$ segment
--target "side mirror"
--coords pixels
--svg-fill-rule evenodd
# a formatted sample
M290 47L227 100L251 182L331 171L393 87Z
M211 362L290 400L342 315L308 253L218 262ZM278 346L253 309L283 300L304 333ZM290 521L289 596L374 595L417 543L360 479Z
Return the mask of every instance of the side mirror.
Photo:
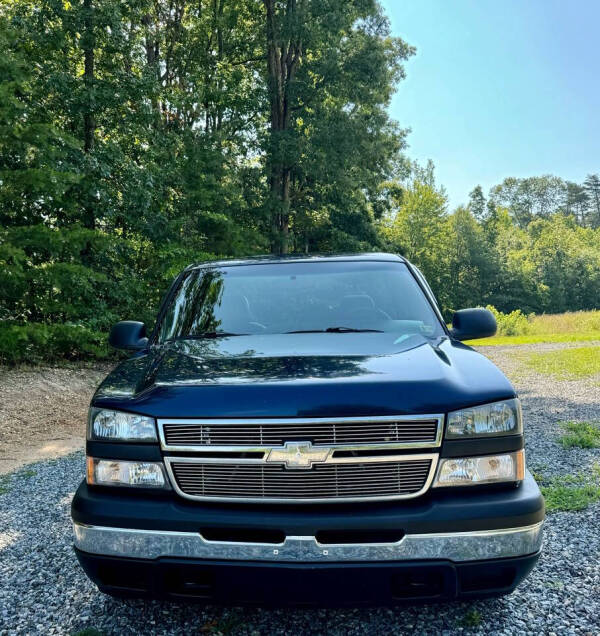
M112 347L131 351L144 349L148 344L148 339L146 336L146 328L144 323L135 321L120 321L113 326L109 335L109 343Z
M495 317L488 309L482 308L471 308L457 311L453 314L452 328L450 331L451 336L459 341L483 338L493 336L497 330L497 325Z

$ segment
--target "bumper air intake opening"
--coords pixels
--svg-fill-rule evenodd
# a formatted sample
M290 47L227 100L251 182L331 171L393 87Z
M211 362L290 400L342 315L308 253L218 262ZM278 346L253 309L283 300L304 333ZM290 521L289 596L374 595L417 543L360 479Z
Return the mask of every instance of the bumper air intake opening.
M448 568L442 566L440 567L419 568L413 570L408 568L403 572L393 575L390 582L391 588L391 598L398 600L416 598L432 598L441 597L447 595L449 589L454 588L453 572Z
M167 567L164 576L164 587L172 597L184 597L192 599L200 599L209 600L213 598L214 594L214 574L212 570L190 566L180 565L176 567Z
M488 591L497 591L513 587L517 574L517 568L513 565L509 565L501 566L496 564L494 568L485 568L480 563L471 565L462 565L459 569L459 579L460 591L464 593L472 593L476 592L481 593Z
M119 562L109 561L104 562L100 561L97 566L96 576L102 582L103 586L110 588L115 591L128 592L133 594L137 593L142 594L150 591L150 587L147 585L151 580L150 570L142 565L133 564L132 567L123 567Z

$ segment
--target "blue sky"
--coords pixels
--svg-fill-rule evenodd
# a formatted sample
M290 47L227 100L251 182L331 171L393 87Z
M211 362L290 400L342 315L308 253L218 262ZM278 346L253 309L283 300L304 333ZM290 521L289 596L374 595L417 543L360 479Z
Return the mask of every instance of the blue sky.
M400 83L389 112L404 127L410 127L408 157L424 162L430 158L435 162L437 179L446 189L452 207L467 202L470 190L479 183L487 194L488 188L509 176L523 177L551 173L569 180L581 182L589 172L600 172L600 0L381 0L391 23L393 33L417 48L417 53L406 64L407 79Z

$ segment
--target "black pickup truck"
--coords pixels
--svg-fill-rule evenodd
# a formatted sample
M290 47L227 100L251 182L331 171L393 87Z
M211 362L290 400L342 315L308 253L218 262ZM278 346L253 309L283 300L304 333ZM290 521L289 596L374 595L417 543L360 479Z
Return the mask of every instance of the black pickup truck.
M162 305L152 334L148 338L142 322L120 322L111 330L110 344L134 353L106 377L91 401L87 442L87 474L72 503L76 555L85 571L104 593L119 597L140 596L232 604L367 605L502 595L511 592L533 567L541 552L544 502L536 483L525 469L521 407L512 385L493 363L460 341L494 334L495 318L485 309L458 310L448 330L429 286L418 269L401 257L382 253L348 256L269 258L204 263L189 267L176 278Z

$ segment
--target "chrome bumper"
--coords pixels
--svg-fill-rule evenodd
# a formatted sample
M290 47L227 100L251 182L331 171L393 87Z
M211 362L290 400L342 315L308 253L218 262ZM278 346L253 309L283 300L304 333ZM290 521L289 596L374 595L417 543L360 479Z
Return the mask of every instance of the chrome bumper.
M543 521L529 526L514 528L467 532L424 534L408 534L396 543L362 544L320 544L314 536L288 536L281 544L250 543L215 541L206 540L198 533L132 529L92 526L74 523L75 547L84 552L102 555L146 559L156 559L160 557L173 557L215 560L295 562L394 561L440 559L460 562L515 557L537 553L541 549L543 540L542 531Z

